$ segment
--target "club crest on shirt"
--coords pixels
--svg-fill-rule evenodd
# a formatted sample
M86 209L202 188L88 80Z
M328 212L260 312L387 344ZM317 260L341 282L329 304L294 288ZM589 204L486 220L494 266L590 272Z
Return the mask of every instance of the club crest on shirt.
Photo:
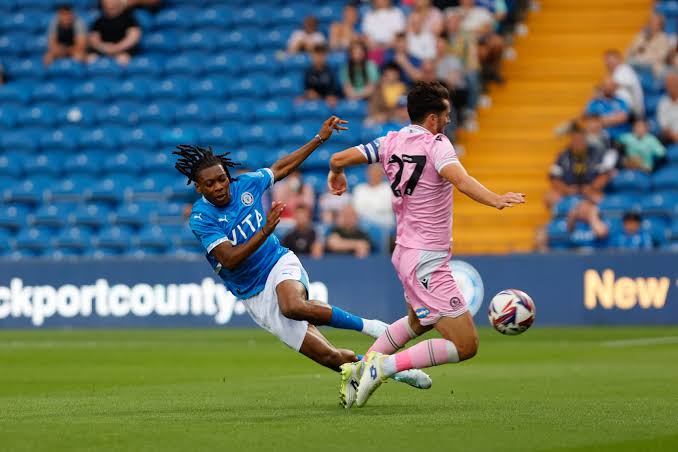
M252 194L248 192L246 192L241 195L241 200L244 206L250 206L254 203L254 198Z

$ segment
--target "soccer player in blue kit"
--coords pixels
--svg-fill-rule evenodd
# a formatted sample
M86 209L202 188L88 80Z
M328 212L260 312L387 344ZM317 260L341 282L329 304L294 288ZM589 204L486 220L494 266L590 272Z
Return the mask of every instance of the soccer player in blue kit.
M237 166L226 154L215 155L210 148L182 145L173 153L179 156L175 167L195 185L196 191L203 196L194 203L190 216L190 228L206 250L206 257L213 269L219 275L230 292L243 301L248 313L257 324L277 337L288 346L326 367L339 371L342 364L359 361L359 357L351 350L336 348L320 332L315 326L324 325L336 328L355 330L376 338L384 332L387 325L379 320L363 319L332 305L308 299L309 277L296 255L283 246L273 234L285 205L274 201L266 218L262 202L263 193L298 168L315 149L331 137L333 131L347 130L345 121L333 115L324 122L319 132L305 145L280 159L270 167L232 177L228 169ZM431 379L420 370L414 369L393 376L395 380L425 389L431 386Z

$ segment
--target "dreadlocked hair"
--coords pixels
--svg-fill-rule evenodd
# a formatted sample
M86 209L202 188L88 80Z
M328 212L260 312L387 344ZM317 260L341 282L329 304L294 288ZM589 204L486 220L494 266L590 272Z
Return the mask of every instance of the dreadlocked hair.
M217 165L222 165L230 182L233 180L228 169L241 165L233 161L228 156L229 152L219 155L215 155L212 150L211 146L204 148L199 146L189 145L177 145L178 150L172 153L180 157L175 164L175 168L182 174L188 178L187 185L193 182L197 182L197 176L201 170Z

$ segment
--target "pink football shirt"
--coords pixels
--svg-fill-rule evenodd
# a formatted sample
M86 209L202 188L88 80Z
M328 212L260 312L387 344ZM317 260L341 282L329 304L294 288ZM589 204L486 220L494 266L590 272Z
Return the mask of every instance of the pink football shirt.
M397 223L397 234L396 243L404 247L425 250L449 250L451 237L452 219L453 185L438 174L444 166L460 161L449 139L443 134L433 134L424 128L416 125L409 125L396 132L390 132L385 136L358 147L370 164L381 162L392 189L392 204Z

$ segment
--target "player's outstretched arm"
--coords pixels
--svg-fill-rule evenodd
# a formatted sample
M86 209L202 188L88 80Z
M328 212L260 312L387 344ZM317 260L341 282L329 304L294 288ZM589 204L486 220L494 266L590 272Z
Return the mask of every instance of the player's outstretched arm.
M324 122L320 130L316 136L300 148L282 158L273 164L270 168L273 173L275 182L282 180L299 167L314 150L331 137L333 131L349 130L342 125L349 122L336 116L332 116Z
M224 267L230 270L234 270L246 259L256 251L268 238L274 231L280 221L280 216L286 205L279 202L273 202L265 224L251 239L244 243L234 246L227 241L216 246L211 252L215 259Z
M512 207L516 205L525 203L525 195L521 193L517 193L509 192L503 195L495 193L488 189L473 177L469 175L465 168L459 163L453 163L445 166L440 170L440 175L451 183L460 191L468 196L475 201L500 210L506 207Z
M334 154L330 160L330 171L328 177L328 185L330 192L336 195L342 195L347 189L347 181L344 172L344 168L368 163L367 157L356 147L352 147Z

